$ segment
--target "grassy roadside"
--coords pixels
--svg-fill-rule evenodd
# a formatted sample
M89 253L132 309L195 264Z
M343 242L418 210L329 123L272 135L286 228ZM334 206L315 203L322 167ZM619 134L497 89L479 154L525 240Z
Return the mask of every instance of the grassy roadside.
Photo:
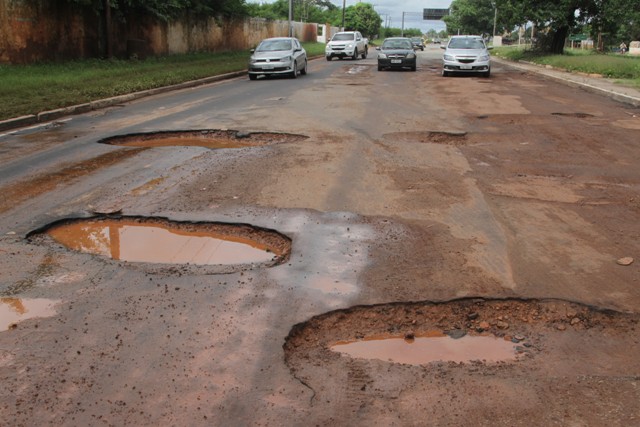
M248 51L217 53L199 53L153 58L142 61L110 60L91 60L77 61L55 64L37 64L25 66L0 65L0 120L41 112L143 90L155 88L246 69L249 53ZM303 43L308 55L312 56L324 53L324 43Z
M517 47L499 47L492 51L492 55L515 61L526 61L542 65L548 65L570 71L591 74L597 74L614 79L621 84L640 88L640 57L634 56L614 54L602 54L592 51L573 49L568 49L564 55L543 55Z

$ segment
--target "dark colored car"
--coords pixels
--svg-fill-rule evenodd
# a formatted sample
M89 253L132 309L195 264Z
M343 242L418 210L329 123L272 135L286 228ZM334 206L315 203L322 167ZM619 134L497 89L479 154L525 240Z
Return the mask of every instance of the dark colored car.
M419 49L422 51L424 51L425 46L423 41L422 38L418 37L412 37L411 40L413 45L415 49Z
M376 48L378 51L378 71L382 71L384 69L397 69L408 68L415 72L417 61L412 42L409 38L401 37L386 38L380 47Z

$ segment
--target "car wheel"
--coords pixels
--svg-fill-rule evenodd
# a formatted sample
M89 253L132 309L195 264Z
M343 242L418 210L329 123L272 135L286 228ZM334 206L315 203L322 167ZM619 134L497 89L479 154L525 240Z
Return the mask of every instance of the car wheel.
M353 60L357 60L358 54L358 52L357 47L354 51L352 58Z
M378 65L377 69L378 67L378 71L382 71L383 69L383 67L379 65Z
M332 59L332 57L330 56L326 56L326 60L329 61L333 60Z
M249 74L249 79L251 80L255 80L257 79L257 75L253 74Z
M305 59L304 65L300 72L301 75L306 75L307 73L307 62Z
M418 66L414 65L410 68L412 69L410 70L415 72L417 69L417 67Z
M449 75L449 73L443 69L442 72L442 77L448 77Z
M362 59L366 59L368 54L368 51L365 47L365 51L361 54L363 55L361 55Z
M294 79L298 77L298 70L297 61L294 61L293 68L293 70L290 75L292 79L293 77Z
M488 78L489 78L491 73L490 70L491 69L487 70L484 74L483 72L483 77Z

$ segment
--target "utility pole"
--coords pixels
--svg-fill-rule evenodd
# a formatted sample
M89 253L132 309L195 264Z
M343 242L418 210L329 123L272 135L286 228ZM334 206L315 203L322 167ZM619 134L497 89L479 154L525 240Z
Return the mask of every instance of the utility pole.
M342 15L342 31L346 30L345 29L345 16L346 0L343 0Z
M404 28L405 16L405 12L402 12L402 21L401 32L401 36L404 37Z
M293 37L293 30L292 26L293 14L293 0L289 0L289 4L288 23L288 35L289 37Z
M494 38L496 34L497 16L497 5L498 4L494 5L495 9L494 17L493 30L493 36Z

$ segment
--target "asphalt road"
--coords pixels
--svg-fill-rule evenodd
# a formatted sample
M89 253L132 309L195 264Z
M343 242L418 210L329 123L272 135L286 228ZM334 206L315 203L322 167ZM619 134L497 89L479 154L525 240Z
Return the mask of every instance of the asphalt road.
M4 332L0 332L0 414L13 425L617 425L632 425L640 419L638 307L640 303L640 184L639 109L496 64L489 79L472 76L442 78L437 47L420 53L418 71L377 71L374 50L366 60L311 61L307 76L252 81L242 78L160 95L0 136L0 296ZM140 218L164 218L183 224L219 222L250 225L279 232L291 239L291 256L279 266L244 265L218 270L182 265L127 262L70 250L44 237L26 238L29 233L65 218L90 218L97 212ZM484 334L529 344L516 361L411 365L343 356L329 348L338 342L374 337L403 338L432 334L434 330ZM234 130L256 141L242 148L213 149L183 144L140 148L101 144L105 138L150 132Z

